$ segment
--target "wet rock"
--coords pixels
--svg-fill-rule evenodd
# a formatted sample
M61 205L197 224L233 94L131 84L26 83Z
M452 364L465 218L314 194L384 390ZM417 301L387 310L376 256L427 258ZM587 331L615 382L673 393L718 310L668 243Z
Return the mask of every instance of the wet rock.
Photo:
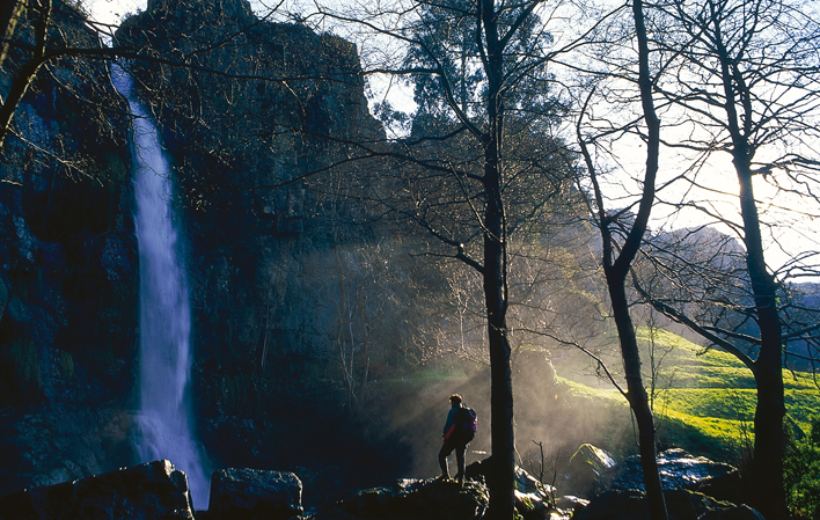
M229 468L216 471L212 476L209 512L209 518L218 518L231 519L238 518L283 520L298 518L303 512L301 501L302 491L302 483L295 473L244 468Z
M669 520L693 520L716 519L759 520L758 516L731 516L737 514L749 513L760 514L746 506L740 506L727 502L719 501L700 493L684 490L676 490L665 493L666 502ZM580 510L573 516L573 520L650 520L649 508L644 493L636 490L617 490L607 492L592 500L586 508Z
M565 496L558 497L555 502L556 507L562 510L570 511L571 512L576 510L581 509L589 505L590 501L582 498L577 497L573 495L563 495Z
M378 487L360 491L351 497L343 500L339 504L340 509L347 514L349 518L374 519L417 519L421 518L433 520L471 520L481 517L487 509L489 498L486 486L481 482L468 480L461 485L454 481L404 479L398 481L391 486ZM320 515L321 518L335 518L340 515Z
M539 520L549 518L552 509L549 503L539 493L524 493L514 490L516 509L522 516L526 520Z
M704 457L694 456L682 449L675 448L661 452L658 456L658 465L662 484L665 490L672 490L687 489L701 492L719 499L730 500L739 500L740 486L740 479L738 469L726 463L716 462ZM612 482L612 489L623 490L633 489L643 491L644 487L640 460L636 455L626 459L619 467L617 473Z
M710 511L698 517L698 520L765 520L764 516L756 510L746 505L735 505L725 509Z
M584 443L577 449L570 459L569 465L563 477L562 491L583 497L591 497L608 488L616 462L608 452L589 443Z
M539 495L542 499L549 500L555 492L555 488L547 484L543 484L536 478L521 467L515 466L515 482L516 490L522 493L526 494L530 493ZM486 477L491 461L491 457L469 464L465 469L465 473L468 479L477 480L482 482L486 482Z
M550 518L552 512L554 512L554 496L556 491L554 487L546 484L542 484L540 481L520 467L516 466L515 471L515 497L516 509L526 520L545 519Z
M523 493L538 495L542 500L551 500L556 491L555 487L548 484L542 484L539 480L522 468L516 465L515 472L515 480L516 490Z
M0 498L0 519L6 520L41 519L107 519L116 520L125 518L160 519L180 519L193 520L193 516L186 476L166 460L143 464L96 476L55 485L26 490Z
M538 519L549 518L551 513L554 512L553 498L556 491L554 487L541 482L521 467L515 466L515 502L517 511L526 519ZM492 459L488 458L468 465L465 471L467 478L486 483L486 476Z

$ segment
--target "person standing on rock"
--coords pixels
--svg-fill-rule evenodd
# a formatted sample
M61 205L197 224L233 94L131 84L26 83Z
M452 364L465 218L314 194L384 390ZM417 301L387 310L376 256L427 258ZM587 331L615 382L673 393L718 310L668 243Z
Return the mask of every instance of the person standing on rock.
M447 458L455 449L458 467L456 478L463 483L465 471L465 454L468 443L473 439L477 430L477 413L470 408L463 406L463 397L458 394L454 394L449 397L451 407L443 429L443 444L439 452L438 457L443 479L449 479Z

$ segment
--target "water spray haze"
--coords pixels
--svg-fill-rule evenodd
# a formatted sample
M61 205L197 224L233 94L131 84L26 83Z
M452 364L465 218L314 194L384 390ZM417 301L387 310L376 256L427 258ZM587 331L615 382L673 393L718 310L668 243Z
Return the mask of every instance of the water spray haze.
M118 65L112 64L112 76L115 87L126 99L133 117L131 147L136 208L134 218L139 250L140 297L140 410L139 421L140 437L137 450L144 461L167 458L186 473L194 505L199 509L206 508L208 501L209 487L198 446L194 439L191 423L189 381L192 362L190 340L191 314L186 274L178 252L179 231L175 222L172 202L173 186L169 163L161 146L158 131L145 107L138 101L130 75Z

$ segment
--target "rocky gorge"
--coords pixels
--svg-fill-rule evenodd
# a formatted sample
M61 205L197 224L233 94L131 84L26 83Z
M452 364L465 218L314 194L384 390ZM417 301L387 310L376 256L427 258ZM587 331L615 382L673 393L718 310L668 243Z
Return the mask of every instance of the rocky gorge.
M190 273L193 357L191 386L197 435L210 463L314 465L337 472L363 463L360 474L391 474L409 459L391 458L386 466L377 446L388 442L387 416L363 434L351 410L367 380L387 375L413 341L427 315L410 316L391 303L416 299L416 289L390 282L411 279L430 288L441 287L441 273L415 264L408 256L412 234L394 234L390 223L362 224L365 210L346 196L353 188L349 168L315 179L310 175L350 154L346 141L376 139L384 132L368 110L355 47L337 36L321 35L297 24L259 21L245 0L211 0L200 2L150 2L146 10L125 20L112 43L132 58L126 65L135 78L135 88L156 119L179 188L174 201L184 233L177 245ZM0 416L0 492L86 476L138 462L138 262L129 151L129 111L112 85L108 61L65 58L51 65L52 74L39 76L14 118L18 132L3 150L0 213L4 234L0 280L0 364L3 406ZM105 50L81 9L68 0L55 2L53 44ZM317 423L333 424L334 442L330 447ZM353 337L371 346L364 355L354 353ZM32 21L23 19L23 38L32 38ZM23 63L23 50L10 56L12 65ZM377 295L386 305L369 304L369 295ZM356 361L338 362L347 349Z
M67 54L44 67L16 112L13 130L0 157L0 518L82 518L481 519L488 509L487 456L490 450L490 380L479 278L464 275L454 258L430 246L438 229L419 228L416 210L429 200L401 181L419 172L392 157L401 146L385 138L390 126L376 117L357 45L298 19L258 17L247 0L148 0L146 9L127 16L106 42L75 0L55 0L50 45L76 46L95 59ZM517 459L515 494L517 513L526 520L648 518L630 413L601 376L603 363L620 364L616 357L593 358L552 336L527 337L528 324L562 327L585 340L615 343L603 286L591 278L599 267L598 248L574 184L563 179L541 228L516 245L521 276L510 280L519 307L511 313ZM190 417L188 450L200 456L202 479L197 492L173 452L145 451L144 347L153 340L141 328L143 261L138 239L135 130L148 121L155 130L155 153L167 161L155 173L166 180L167 221L176 233L169 248L184 271L187 356L172 372L155 371L159 378L184 377L152 386L158 402L176 400L171 417ZM658 463L672 519L762 519L744 503L740 444L718 443L682 420L666 418ZM447 396L460 391L481 417L465 484L433 478ZM27 11L0 81L4 91L34 37L33 11ZM122 67L132 79L129 99L116 89L112 69ZM705 347L692 355L694 371L708 365ZM560 150L550 152L549 168L566 169ZM714 379L740 375L721 365ZM394 206L397 192L411 202L409 208Z
M302 502L303 484L295 473L244 468L220 469L212 475L208 510L194 510L185 475L167 461L157 461L98 476L48 487L42 487L0 497L0 518L19 519L97 518L260 519L282 520L319 519L325 520L404 519L478 520L485 517L488 501L484 471L487 461L470 464L465 483L439 479L400 479L388 485L358 490L345 497L306 510ZM522 469L516 471L515 493L517 513L525 520L609 519L613 520L650 518L641 493L632 482L641 481L640 470L633 461L616 462L599 448L586 445L576 452L573 469L550 484L543 483ZM763 517L751 508L727 501L726 494L735 492L738 486L738 472L736 468L677 450L670 450L660 455L668 501L673 505L673 518L683 520L759 520ZM573 490L581 495L561 495L561 488Z

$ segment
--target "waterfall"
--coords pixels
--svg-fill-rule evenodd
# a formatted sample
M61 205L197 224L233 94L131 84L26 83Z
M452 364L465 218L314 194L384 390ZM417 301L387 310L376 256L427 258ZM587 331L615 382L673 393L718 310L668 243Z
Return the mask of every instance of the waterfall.
M143 461L167 458L187 475L192 498L197 509L206 509L208 502L209 488L198 447L193 438L188 387L191 368L190 332L191 316L186 274L178 250L179 233L173 210L173 185L170 166L160 142L160 136L150 114L137 98L131 77L120 65L112 64L111 70L114 87L128 102L132 118L131 149L135 206L134 218L139 254L140 298L140 412L138 417L139 437L137 449Z

